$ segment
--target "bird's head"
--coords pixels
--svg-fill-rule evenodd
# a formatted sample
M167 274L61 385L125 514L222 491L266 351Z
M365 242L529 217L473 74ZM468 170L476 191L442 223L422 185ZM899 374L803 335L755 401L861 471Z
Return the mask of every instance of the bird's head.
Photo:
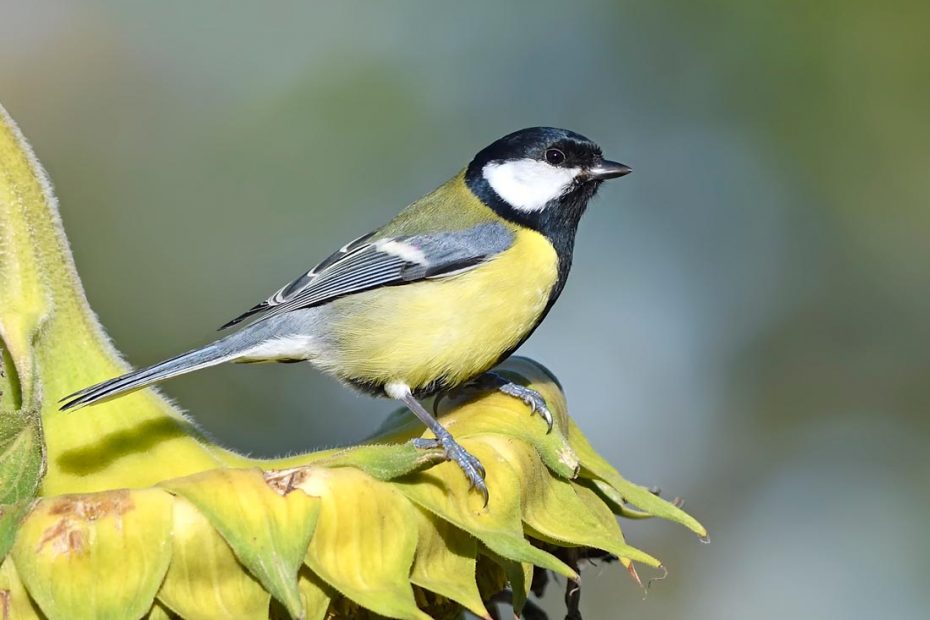
M505 218L550 234L560 232L562 228L569 227L572 233L588 202L603 181L628 174L631 170L628 166L604 159L600 147L586 137L567 130L547 127L534 127L515 132L501 138L479 152L466 169L465 178L467 185L483 202Z

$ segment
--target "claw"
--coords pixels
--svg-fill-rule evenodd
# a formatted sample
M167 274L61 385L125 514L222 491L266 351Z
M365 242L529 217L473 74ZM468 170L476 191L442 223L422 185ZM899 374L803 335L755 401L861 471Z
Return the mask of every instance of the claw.
M544 398L536 391L524 386L513 383L506 383L497 388L503 393L521 400L531 409L531 414L538 414L547 424L547 433L551 432L554 424L553 417L547 406Z
M413 440L413 445L419 449L426 449L443 448L447 460L455 462L464 472L470 483L470 487L475 489L483 496L485 508L489 500L489 493L484 480L487 472L478 459L469 453L459 444L455 441L451 434L446 433L434 439L418 438Z

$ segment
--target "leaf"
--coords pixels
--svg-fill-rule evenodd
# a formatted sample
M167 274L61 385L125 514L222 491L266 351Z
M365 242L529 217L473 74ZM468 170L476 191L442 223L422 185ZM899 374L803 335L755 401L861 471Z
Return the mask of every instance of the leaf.
M486 483L490 494L487 507L482 507L481 497L469 489L467 481L457 464L450 462L441 463L427 470L397 480L398 488L417 504L478 538L490 549L503 557L514 561L531 563L566 576L575 576L574 572L557 558L529 544L523 536L520 508L520 492L521 480L508 463L479 437L459 441L462 446L481 461L487 470Z
M533 564L516 562L502 557L484 547L480 553L490 559L502 569L510 586L511 596L511 603L515 615L519 617L526 603L532 585L533 569Z
M0 412L20 409L22 406L22 397L17 374L12 358L7 350L4 346L2 339L0 339Z
M259 620L267 618L270 596L256 579L243 570L231 548L205 517L187 500L179 497L174 499L173 514L172 559L158 596L159 601L187 620L211 620L215 618L235 618L243 620Z
M43 467L44 446L37 416L23 411L0 411L0 505L14 503L35 497L41 478Z
M278 494L267 483L259 469L239 470L228 469L209 472L169 482L161 486L186 498L204 514L232 548L238 558L276 599L283 603L293 617L303 617L304 610L297 582L297 574L315 526L319 509L319 500L298 492Z
M544 467L537 456L524 444L508 443L503 438L493 437L486 440L505 458L523 479L523 519L537 537L560 546L581 545L610 552L618 556L646 563L653 566L659 566L660 562L648 554L626 544L623 539L615 519L611 513L609 521L598 518L589 511L585 502L581 500L570 482L547 475Z
M443 418L444 422L457 438L462 438L489 433L508 435L532 445L549 468L556 474L565 478L572 478L576 476L579 468L579 461L566 438L557 426L551 432L547 432L547 424L540 418L531 414L530 409L519 399L500 393L490 393L461 406L453 415Z
M622 543L626 543L618 522L610 507L606 504L596 492L581 484L573 482L572 487L578 498L585 506L589 514L598 521L599 526L611 532ZM631 574L635 574L632 564L633 559L628 555L614 552L618 557L620 562ZM658 563L647 562L648 565L659 567ZM641 584L637 576L637 583Z
M93 495L68 495L40 501L22 524L11 554L18 574L41 609L50 619L115 618L138 618L148 611L171 561L170 540L172 525L171 496L161 490L146 489L134 491L119 490Z
M378 480L391 480L423 468L438 461L436 453L416 448L409 441L398 445L364 445L328 452L320 458L305 459L306 462L319 466L332 467L350 466L359 468Z
M13 543L16 533L21 522L28 513L33 504L32 500L24 500L14 504L0 504L0 561L2 561L6 556Z
M570 421L569 437L572 446L580 458L583 471L581 477L598 477L612 487L628 502L655 516L673 521L685 526L703 538L707 538L707 532L703 525L680 508L652 493L646 488L627 481L604 459L595 451L574 422Z
M334 595L334 590L308 568L304 564L299 573L299 588L305 602L307 613L305 620L321 620L325 619Z
M410 579L415 584L457 602L480 618L490 618L481 599L475 579L476 569L477 541L469 534L421 508L417 508L418 542Z
M308 494L320 498L321 503L317 525L306 555L306 563L312 571L338 591L362 606L389 617L428 620L427 616L417 608L408 576L415 554L417 535L414 508L389 484L379 481L356 469L345 467L329 469L311 467L306 470L306 476L294 484Z
M146 620L175 620L179 617L169 609L157 601L156 601L146 618Z

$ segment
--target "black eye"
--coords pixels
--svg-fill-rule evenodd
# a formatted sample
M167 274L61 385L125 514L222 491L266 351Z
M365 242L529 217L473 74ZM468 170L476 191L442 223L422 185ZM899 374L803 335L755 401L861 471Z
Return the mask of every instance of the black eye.
M546 161L550 164L554 165L558 165L562 164L565 160L565 154L561 150L552 148L554 149L548 149L545 154Z

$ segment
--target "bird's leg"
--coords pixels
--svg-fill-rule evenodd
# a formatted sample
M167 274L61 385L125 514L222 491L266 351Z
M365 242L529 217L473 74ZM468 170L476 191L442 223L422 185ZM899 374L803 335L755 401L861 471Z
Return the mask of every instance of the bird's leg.
M417 401L412 394L408 385L394 383L386 386L385 391L389 397L402 401L415 416L428 427L431 432L435 435L435 439L418 438L413 440L414 446L420 449L442 448L448 460L456 462L463 471L473 487L481 493L484 499L484 504L487 505L489 497L488 489L484 481L486 472L479 460L468 452L459 444L455 441L450 432Z
M492 389L521 400L531 409L531 414L538 414L548 425L547 433L551 432L553 427L553 417L546 404L545 400L539 392L527 387L510 381L504 377L492 372L487 372L473 380L469 385L485 389Z

